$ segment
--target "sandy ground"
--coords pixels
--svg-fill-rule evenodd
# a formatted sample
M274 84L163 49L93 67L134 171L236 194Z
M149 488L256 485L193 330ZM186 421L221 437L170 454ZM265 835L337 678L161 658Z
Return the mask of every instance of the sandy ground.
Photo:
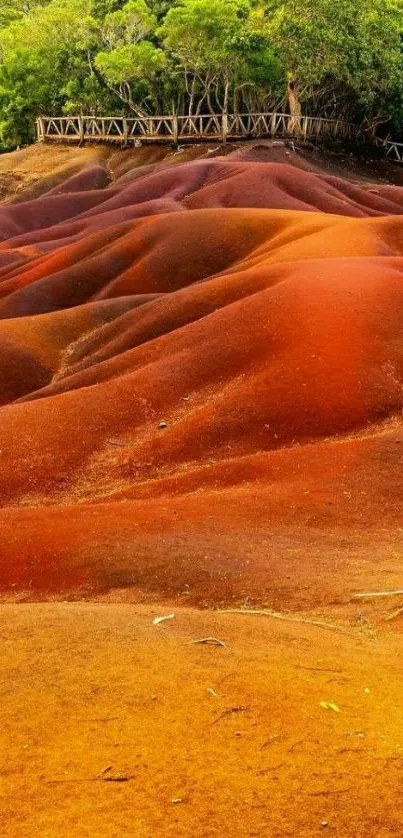
M171 606L145 606L87 603L2 605L0 653L1 679L1 727L0 800L1 834L7 838L69 836L97 838L188 836L258 836L311 838L325 834L346 838L390 837L402 834L403 816L400 805L403 743L402 666L401 634L391 628L380 628L361 618L332 621L336 629L251 614L241 615L179 608L173 619L154 626L154 616L172 613ZM213 636L226 646L192 642Z
M397 489L402 466L389 449L372 450L370 455L378 470L384 504L375 522L361 488L365 473L357 471L356 494L315 483L301 486L312 516L282 539L258 530L235 530L254 498L233 501L226 518L213 496L210 523L211 549L187 539L188 510L179 498L175 506L179 531L169 578L163 564L168 550L161 523L166 516L162 501L154 514L159 540L147 548L147 577L137 579L138 588L99 595L97 602L3 602L0 607L0 838L124 838L222 837L312 838L327 834L340 838L391 838L403 834L401 783L403 763L402 641L403 596L354 599L356 591L403 588L400 497ZM189 148L177 155L159 148L122 153L114 149L39 147L0 157L0 201L21 201L50 190L88 164L106 160L111 180L136 164L169 165L199 157L207 149ZM295 164L310 171L323 170L357 179L401 182L402 171L381 162L378 168L314 149L304 160L282 145L262 146L262 159ZM25 532L8 511L3 513L16 544L14 560L20 560L26 542L31 548L33 568L39 558L29 530ZM343 503L353 522L347 533L336 529L341 513L337 504L325 540L322 533L323 501ZM118 560L125 565L125 534L106 518L104 556L110 558L110 533L123 535ZM232 602L246 610L243 614L188 608L193 601L207 605ZM58 535L64 548L70 512L65 506ZM258 602L282 612L278 617L252 613ZM27 600L36 595L29 587L6 596ZM155 626L154 617L171 614L175 617ZM366 534L353 529L362 518ZM44 512L38 537L47 529ZM272 588L264 591L269 569ZM78 546L84 530L77 525ZM8 547L3 536L2 561ZM391 449L401 440L390 437ZM60 566L55 569L60 591ZM196 643L212 637L218 642Z

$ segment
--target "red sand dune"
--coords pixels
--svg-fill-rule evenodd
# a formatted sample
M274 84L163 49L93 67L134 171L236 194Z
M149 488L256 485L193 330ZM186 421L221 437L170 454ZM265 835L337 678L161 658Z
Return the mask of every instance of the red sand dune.
M280 163L254 162L238 152L225 158L197 160L171 166L148 164L132 169L123 166L113 181L103 162L93 162L31 200L0 206L0 454L1 540L0 588L5 592L27 590L30 597L121 588L211 602L250 595L269 603L313 604L341 599L377 579L398 580L401 543L403 356L403 187L358 184Z

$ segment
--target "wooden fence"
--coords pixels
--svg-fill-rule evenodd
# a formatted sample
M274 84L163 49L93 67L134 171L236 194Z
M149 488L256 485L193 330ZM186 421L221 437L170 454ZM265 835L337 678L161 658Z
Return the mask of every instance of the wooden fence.
M386 140L382 142L383 149L384 147L386 157L395 162L403 163L403 143L398 143L390 140Z
M218 114L194 116L114 117L75 116L57 117L41 116L36 120L37 141L89 142L118 143L124 146L154 142L168 142L173 143L202 140L225 141L258 137L291 136L307 138L328 137L348 139L357 139L362 135L359 126L340 120L302 116L296 119L282 113L253 113L249 114Z

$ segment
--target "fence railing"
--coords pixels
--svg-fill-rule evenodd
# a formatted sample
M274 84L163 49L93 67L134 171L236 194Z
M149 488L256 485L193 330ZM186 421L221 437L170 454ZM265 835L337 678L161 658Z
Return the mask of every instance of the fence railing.
M403 143L399 143L388 140L384 140L382 144L385 150L386 157L395 162L403 163Z
M177 142L201 140L215 140L224 142L234 139L246 139L250 137L289 136L308 138L327 137L337 137L345 139L358 139L362 134L360 127L346 121L304 116L294 118L287 114L272 112L273 113L207 114L196 116L109 117L77 116L54 117L48 116L39 117L36 122L37 138L39 142L52 141L61 141L82 143L86 141L119 143L124 146L146 142Z

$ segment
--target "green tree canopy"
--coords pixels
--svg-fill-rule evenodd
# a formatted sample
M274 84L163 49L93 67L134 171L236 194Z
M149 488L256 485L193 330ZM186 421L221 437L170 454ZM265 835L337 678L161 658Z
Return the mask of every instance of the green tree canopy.
M164 52L152 42L146 39L155 34L157 19L144 0L130 0L119 9L106 15L100 27L100 33L103 47L95 56L95 66L109 88L124 104L138 115L142 115L149 99L152 99L153 85L166 65L166 58Z
M403 0L220 0L3 0L0 6L0 142L9 147L33 139L34 119L42 113L172 113L189 114L289 109L295 117L301 112L366 121L369 127L384 122L395 135L403 131Z
M385 116L384 100L397 94L400 99L403 86L403 58L402 45L403 23L403 4L398 0L307 0L293 0L287 3L271 2L267 7L263 29L276 52L287 76L291 107L300 104L329 116L337 115L355 118L359 115L366 115L368 119Z
M199 113L204 105L211 113L218 109L228 111L231 93L233 109L237 109L240 90L264 85L267 91L277 71L275 58L270 51L266 38L253 30L252 7L250 0L183 0L180 5L173 6L166 15L158 34L178 76L182 74L182 80L189 102L189 113Z

